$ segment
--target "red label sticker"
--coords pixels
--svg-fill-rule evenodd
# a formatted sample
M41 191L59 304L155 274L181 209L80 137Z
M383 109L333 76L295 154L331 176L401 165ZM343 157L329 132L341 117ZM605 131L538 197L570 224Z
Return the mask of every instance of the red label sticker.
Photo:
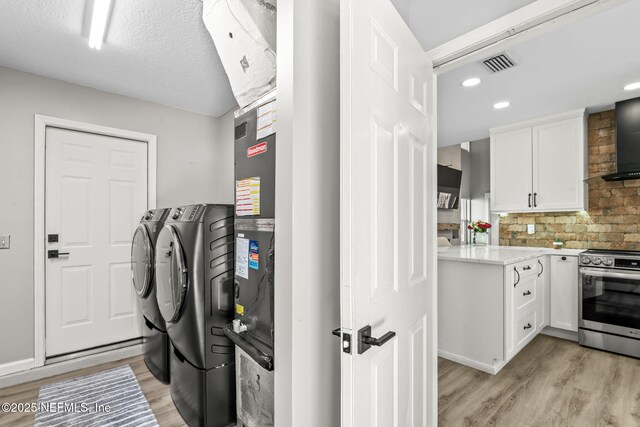
M267 142L265 141L250 147L247 150L247 157L251 157L262 154L266 152L267 152Z

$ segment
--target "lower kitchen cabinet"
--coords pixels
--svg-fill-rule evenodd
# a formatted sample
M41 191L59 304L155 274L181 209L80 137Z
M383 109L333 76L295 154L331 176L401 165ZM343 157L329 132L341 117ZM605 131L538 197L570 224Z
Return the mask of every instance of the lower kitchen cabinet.
M438 260L438 356L490 373L495 374L539 333L545 325L546 307L546 276L548 272L545 255L506 265L473 262Z
M550 326L561 329L577 332L578 328L578 256L569 256L549 255L550 263L549 303L550 315Z

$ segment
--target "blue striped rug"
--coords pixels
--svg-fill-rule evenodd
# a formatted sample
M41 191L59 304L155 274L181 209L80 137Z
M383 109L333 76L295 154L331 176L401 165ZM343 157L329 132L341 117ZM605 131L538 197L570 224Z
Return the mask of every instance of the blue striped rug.
M63 426L154 426L158 426L156 419L147 402L132 369L127 365L98 373L42 386L39 391L38 403L39 411L36 415L35 427Z

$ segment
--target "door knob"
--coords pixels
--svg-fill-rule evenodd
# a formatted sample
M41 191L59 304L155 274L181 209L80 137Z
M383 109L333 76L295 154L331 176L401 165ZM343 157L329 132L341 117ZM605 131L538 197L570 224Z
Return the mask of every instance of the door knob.
M396 333L392 331L388 332L379 338L375 338L371 336L371 326L367 325L358 331L358 354L361 354L367 351L372 346L381 346L393 339L396 335Z

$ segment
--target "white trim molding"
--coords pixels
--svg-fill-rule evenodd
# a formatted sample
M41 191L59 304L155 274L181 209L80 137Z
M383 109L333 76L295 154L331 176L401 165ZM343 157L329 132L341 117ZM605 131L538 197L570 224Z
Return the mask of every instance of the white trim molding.
M596 14L606 9L622 4L629 0L537 0L519 9L465 34L430 50L427 54L434 63L434 69L441 73L470 62L486 58L501 51L514 44L533 38L562 26Z
M0 377L22 371L28 370L33 368L35 363L35 358L30 358L28 359L20 360L7 363L0 365Z
M17 366L21 363L25 364L20 367L23 369L3 373L2 368L8 365L0 365L0 389L37 380L78 370L141 355L142 353L142 344L136 344L131 346L110 351L94 354L44 366L34 367L34 358L12 363Z
M156 207L157 197L157 136L149 134L86 123L42 115L34 114L34 254L34 300L35 326L34 357L31 365L25 369L44 366L46 357L45 340L45 272L46 258L45 227L46 131L47 127L58 128L127 139L147 143L147 167L148 171L147 182L147 208L152 209Z

